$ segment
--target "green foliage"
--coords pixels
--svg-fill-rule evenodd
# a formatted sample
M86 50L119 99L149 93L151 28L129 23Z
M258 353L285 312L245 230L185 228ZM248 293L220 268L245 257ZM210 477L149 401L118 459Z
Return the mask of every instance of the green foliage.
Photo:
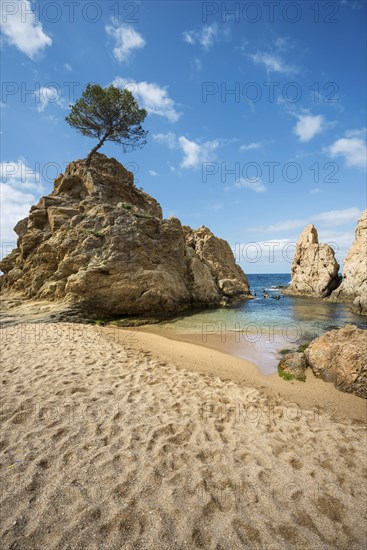
M308 347L310 343L311 342L309 342L299 345L298 349L296 350L299 352L304 352Z
M102 146L105 141L110 141L121 144L124 152L145 146L147 132L142 127L142 123L147 115L146 110L140 108L131 91L118 88L112 85L104 88L97 84L88 84L81 97L75 104L71 106L71 111L65 120L82 135L100 140L87 157L86 164L89 164L94 153Z
M127 210L131 210L135 207L132 204L128 203L122 203L122 207Z
M290 373L289 373L285 371L280 367L278 365L278 375L284 379L289 381L291 380L295 380L296 378L295 376Z

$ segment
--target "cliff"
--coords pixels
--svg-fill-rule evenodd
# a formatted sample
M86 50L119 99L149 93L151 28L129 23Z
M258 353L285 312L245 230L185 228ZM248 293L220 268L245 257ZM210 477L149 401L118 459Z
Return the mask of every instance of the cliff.
M332 293L331 298L333 300L352 302L352 309L357 313L367 315L367 208L363 213L357 224L354 241L344 261L342 276L342 281L339 287Z
M175 312L183 309L213 305L225 305L251 297L247 277L235 261L228 243L218 238L205 226L195 230L182 226L178 218L162 219L162 210L157 201L135 187L132 174L116 161L96 153L88 170L81 160L70 163L65 172L55 180L53 193L41 198L38 204L32 207L28 217L18 222L14 229L18 236L17 247L0 264L0 268L4 273L0 280L3 293L29 299L61 302L88 316L111 316Z
M326 297L336 288L339 282L338 272L339 266L332 248L326 244L319 243L317 229L311 223L303 231L297 243L296 249L291 268L291 282L288 288L283 292L293 295L306 295L320 297Z

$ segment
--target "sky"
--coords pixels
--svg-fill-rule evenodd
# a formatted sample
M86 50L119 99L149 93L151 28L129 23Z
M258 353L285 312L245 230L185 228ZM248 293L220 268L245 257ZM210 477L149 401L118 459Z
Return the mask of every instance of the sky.
M146 147L126 154L116 144L106 143L101 152L117 159L134 173L136 185L156 198L162 205L164 217L174 216L194 228L204 225L231 244L236 259L247 273L289 273L297 239L306 225L313 222L319 233L319 240L332 245L341 264L352 241L356 222L366 205L366 2L362 0L274 2L127 1L65 1L1 0L2 45L1 130L1 230L2 256L15 246L16 236L12 228L42 196L52 191L53 181L69 162L86 156L96 142L70 128L64 118L89 82L128 88L148 113L143 127L149 131Z

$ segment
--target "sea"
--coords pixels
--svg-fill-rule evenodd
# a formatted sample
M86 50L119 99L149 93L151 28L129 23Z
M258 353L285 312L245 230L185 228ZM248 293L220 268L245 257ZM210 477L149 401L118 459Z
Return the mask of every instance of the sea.
M203 310L179 316L154 326L156 330L165 333L169 336L199 343L251 361L258 367L263 374L271 374L276 371L281 352L288 350L293 351L329 330L342 326L347 323L352 323L367 330L367 318L352 313L348 304L330 302L316 298L287 296L282 294L282 289L290 284L290 274L248 274L251 291L257 297L232 307L222 307Z

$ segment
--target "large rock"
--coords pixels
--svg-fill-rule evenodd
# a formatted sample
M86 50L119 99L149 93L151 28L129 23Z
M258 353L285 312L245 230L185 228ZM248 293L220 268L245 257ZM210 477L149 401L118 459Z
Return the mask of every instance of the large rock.
M367 398L367 330L358 329L355 325L347 324L343 328L330 331L312 341L304 353L308 364L312 369L315 375L329 382L333 382L337 389L345 392L349 392L361 397Z
M0 268L4 273L0 280L4 294L17 293L26 298L64 302L67 307L77 307L83 314L93 317L172 312L188 308L212 305L225 305L251 297L247 277L236 263L228 243L216 237L205 226L195 230L182 226L178 218L162 219L161 207L156 200L135 187L132 174L114 159L96 153L89 168L81 161L72 162L63 174L56 179L53 192L33 206L29 216L16 225L18 237L17 248L0 263Z
M352 302L354 311L361 314L367 315L367 208L363 213L357 224L354 241L344 261L341 285L332 293L331 299L343 301Z
M291 283L284 293L295 295L306 295L318 297L326 297L336 288L339 282L338 272L339 265L335 258L334 250L327 244L318 243L318 235L314 225L310 224L303 231L297 243L296 249L291 268Z

